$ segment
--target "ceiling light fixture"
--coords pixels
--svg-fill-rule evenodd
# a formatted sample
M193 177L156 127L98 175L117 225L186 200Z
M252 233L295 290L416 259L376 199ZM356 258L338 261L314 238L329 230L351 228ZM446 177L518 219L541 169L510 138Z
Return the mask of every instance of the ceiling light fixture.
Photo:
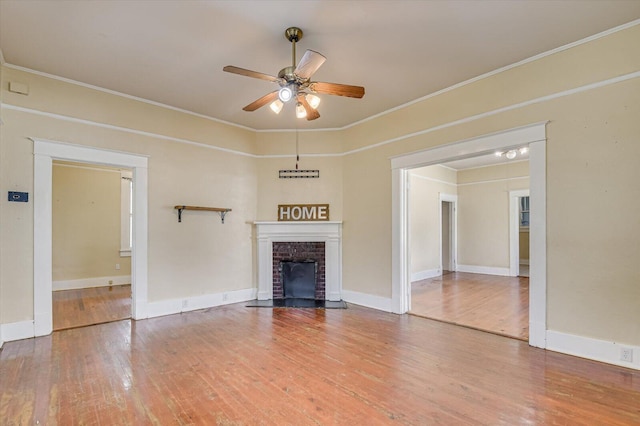
M270 104L270 108L274 113L279 114L283 108L284 104L278 99L277 99Z
M312 94L306 94L305 97L310 106L314 109L317 109L321 101L321 99L319 97Z
M528 147L524 147L511 149L507 151L497 151L495 152L495 156L500 157L504 157L510 160L512 160L519 156L523 157L527 155L529 151Z
M288 85L283 87L278 91L278 96L280 101L284 103L288 102L289 101L294 98L294 90L292 85Z
M306 110L302 104L303 103L298 102L296 106L296 117L299 118L305 118L307 114Z

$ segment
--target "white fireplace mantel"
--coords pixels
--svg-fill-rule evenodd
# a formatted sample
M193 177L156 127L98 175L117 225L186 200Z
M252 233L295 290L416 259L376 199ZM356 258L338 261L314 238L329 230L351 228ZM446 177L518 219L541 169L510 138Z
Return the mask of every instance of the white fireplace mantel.
M336 301L341 300L342 280L342 222L336 221L308 222L288 222L258 221L254 222L256 229L258 268L258 300L269 300L273 298L273 242L325 242L325 300Z

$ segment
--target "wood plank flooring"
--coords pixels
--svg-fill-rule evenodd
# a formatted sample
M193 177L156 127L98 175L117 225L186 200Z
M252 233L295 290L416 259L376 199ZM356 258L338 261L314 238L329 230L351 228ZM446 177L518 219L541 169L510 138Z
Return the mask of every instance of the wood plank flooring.
M524 277L507 277L479 274L453 272L436 277L412 283L411 313L416 315L491 332L528 341L529 303L529 279Z
M53 291L53 330L60 330L131 318L131 285L118 285L109 287L102 287L57 291Z
M525 342L410 315L396 315L351 305L345 310L245 308L244 303L140 321L123 321L56 332L49 336L6 343L0 354L0 417L3 425L284 425L432 425L522 425L619 425L640 424L640 372L529 347Z

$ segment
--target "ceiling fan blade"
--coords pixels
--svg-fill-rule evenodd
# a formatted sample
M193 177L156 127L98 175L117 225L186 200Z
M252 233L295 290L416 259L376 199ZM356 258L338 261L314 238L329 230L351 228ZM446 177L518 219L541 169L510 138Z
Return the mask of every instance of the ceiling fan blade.
M303 93L299 94L297 98L298 102L300 102L305 109L307 114L306 117L307 120L310 121L314 120L320 117L320 115L318 111L312 107L311 106L306 99L305 95L306 94Z
M278 90L271 92L264 96L249 104L242 109L245 111L250 111L248 112L254 111L265 105L269 104L278 98Z
M224 67L223 71L227 72L264 80L274 82L280 82L280 78L266 74L253 71L229 65Z
M333 95L350 97L357 98L362 98L365 93L365 88L360 86L356 86L332 83L320 82L314 82L309 85L310 90L317 93Z
M326 57L319 53L312 50L307 50L299 62L294 72L300 79L306 80L310 78L319 68L326 60Z

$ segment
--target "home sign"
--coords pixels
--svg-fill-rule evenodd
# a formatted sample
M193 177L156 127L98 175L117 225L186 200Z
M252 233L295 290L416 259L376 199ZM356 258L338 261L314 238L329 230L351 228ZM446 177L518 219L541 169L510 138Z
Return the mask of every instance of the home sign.
M278 221L329 221L329 204L294 204L288 205L278 205Z

